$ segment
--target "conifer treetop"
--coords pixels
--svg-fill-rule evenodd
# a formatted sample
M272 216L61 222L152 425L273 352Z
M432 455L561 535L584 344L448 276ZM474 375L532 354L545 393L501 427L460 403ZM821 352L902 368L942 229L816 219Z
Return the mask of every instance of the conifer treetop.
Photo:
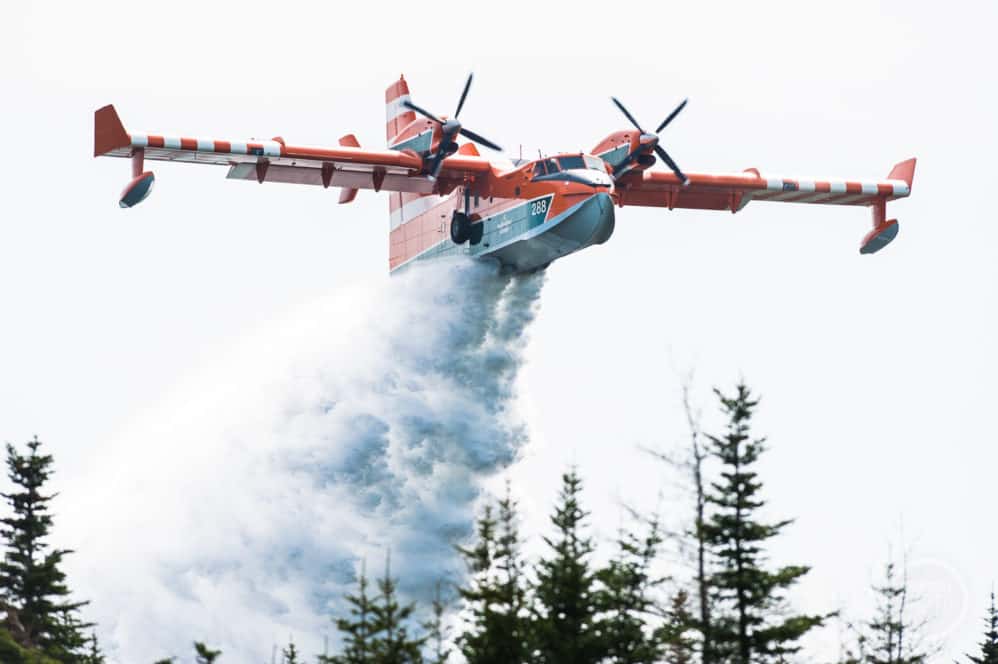
M975 656L968 654L967 657L973 664L998 664L998 607L996 603L995 591L992 590L990 598L990 605L985 619L986 629L984 636L984 640L980 643L980 654Z

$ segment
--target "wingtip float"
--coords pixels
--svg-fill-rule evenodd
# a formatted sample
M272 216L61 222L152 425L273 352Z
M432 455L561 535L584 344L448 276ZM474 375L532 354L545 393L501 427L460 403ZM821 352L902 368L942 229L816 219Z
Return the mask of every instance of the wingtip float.
M898 220L887 218L886 203L910 195L916 160L912 158L897 164L883 181L767 177L754 168L737 174L684 173L661 145L660 134L687 104L684 99L652 133L645 130L617 98L611 99L634 127L614 132L598 143L590 153L566 153L530 160L494 160L481 156L474 143L498 151L499 145L464 127L459 119L471 85L470 75L460 95L453 117L439 116L413 103L407 81L401 77L386 89L386 149L364 149L353 134L343 136L336 147L292 146L279 137L269 140L225 140L128 133L112 105L95 112L94 155L132 159L132 178L119 199L120 207L134 207L150 194L156 177L145 169L145 159L227 166L229 179L339 187L341 204L353 201L361 188L389 192L389 269L393 272L414 261L461 254L494 259L517 272L542 269L554 260L610 238L615 224L614 207L635 206L739 211L752 200L870 207L873 226L860 245L862 255L880 251L898 236ZM663 161L669 171L649 170L658 161ZM458 145L459 136L473 141Z

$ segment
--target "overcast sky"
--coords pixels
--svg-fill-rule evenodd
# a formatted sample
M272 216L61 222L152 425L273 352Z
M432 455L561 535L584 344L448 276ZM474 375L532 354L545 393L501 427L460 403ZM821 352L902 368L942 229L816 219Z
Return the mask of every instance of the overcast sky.
M164 6L136 3L5 3L0 12L5 157L0 164L0 439L19 443L37 432L56 454L60 486L86 487L90 463L103 447L238 339L348 285L387 280L387 197L367 191L342 208L331 191L227 181L221 168L155 164L157 190L138 209L118 210L116 198L130 175L127 160L92 160L92 110L112 101L129 129L196 136L284 138L299 144L331 144L348 131L369 147L384 145L384 88L403 71L418 104L449 114L468 70L477 75L461 120L516 153L518 144L548 151L587 149L627 122L608 101L613 93L646 125L656 124L685 96L691 103L662 137L671 155L689 172L759 169L764 173L877 179L910 155L919 157L912 197L888 206L902 226L897 241L875 257L857 254L870 217L867 209L754 203L737 214L630 208L620 209L611 241L552 265L518 385L532 437L521 462L509 471L533 523L540 523L553 497L555 472L578 463L600 533L609 537L618 523L620 501L653 504L666 476L637 446L674 445L684 437L678 392L683 374L695 370L698 401L711 412L709 388L745 378L764 397L757 426L771 441L763 472L773 512L799 518L775 553L782 560L814 565L797 598L807 609L866 608L867 588L891 541L911 544L911 563L939 617L935 626L953 656L972 647L998 564L994 493L998 463L994 426L997 242L990 182L994 170L998 7L993 3L839 2L819 8L797 3L665 3L562 6L509 2L494 6L362 3L343 12L333 3L182 2Z

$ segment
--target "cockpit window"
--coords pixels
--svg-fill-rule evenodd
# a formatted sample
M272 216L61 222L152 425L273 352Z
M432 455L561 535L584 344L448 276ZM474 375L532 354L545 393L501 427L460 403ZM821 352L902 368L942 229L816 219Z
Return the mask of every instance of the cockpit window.
M563 170L576 169L585 169L586 167L584 160L581 156L571 156L569 157L560 157L559 160Z
M560 171L554 159L547 159L545 162L547 168L548 174L556 173Z
M584 158L586 165L589 169L601 171L605 172L606 170L605 164L603 160L597 157L589 155L584 155Z
M535 177L544 175L546 172L543 161L539 161L535 163L533 171L533 176Z

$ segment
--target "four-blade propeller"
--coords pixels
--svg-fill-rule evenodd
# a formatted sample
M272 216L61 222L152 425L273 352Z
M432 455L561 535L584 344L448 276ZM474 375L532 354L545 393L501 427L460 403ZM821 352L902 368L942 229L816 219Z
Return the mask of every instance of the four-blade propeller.
M442 136L436 153L430 165L429 172L430 177L436 178L442 166L443 159L456 148L455 138L460 135L482 145L497 151L502 151L501 147L478 134L462 127L461 123L457 119L462 109L468 94L473 78L473 74L469 74L453 117L445 120L438 117L408 100L403 101L403 105L408 108L439 124L441 128Z
M463 127L457 119L467 98L473 79L473 74L469 74L452 118L443 119L408 100L403 101L403 105L440 125L442 136L427 173L433 178L437 177L445 157L457 149L455 138L460 135L482 145L497 151L502 151L501 147L481 135ZM612 101L640 133L638 145L615 169L615 175L624 170L636 155L651 146L655 152L676 175L684 185L689 184L689 179L660 144L659 133L669 125L687 104L688 99L684 99L658 126L653 133L646 132L619 99L611 97Z
M615 97L611 97L612 101L628 119L641 133L639 140L638 147L634 150L628 156L615 170L615 174L627 167L634 156L651 145L656 153L669 167L676 175L684 185L688 184L688 178L666 152L659 143L659 134L683 109L689 100L685 99L659 124L654 133L647 133L620 101Z

